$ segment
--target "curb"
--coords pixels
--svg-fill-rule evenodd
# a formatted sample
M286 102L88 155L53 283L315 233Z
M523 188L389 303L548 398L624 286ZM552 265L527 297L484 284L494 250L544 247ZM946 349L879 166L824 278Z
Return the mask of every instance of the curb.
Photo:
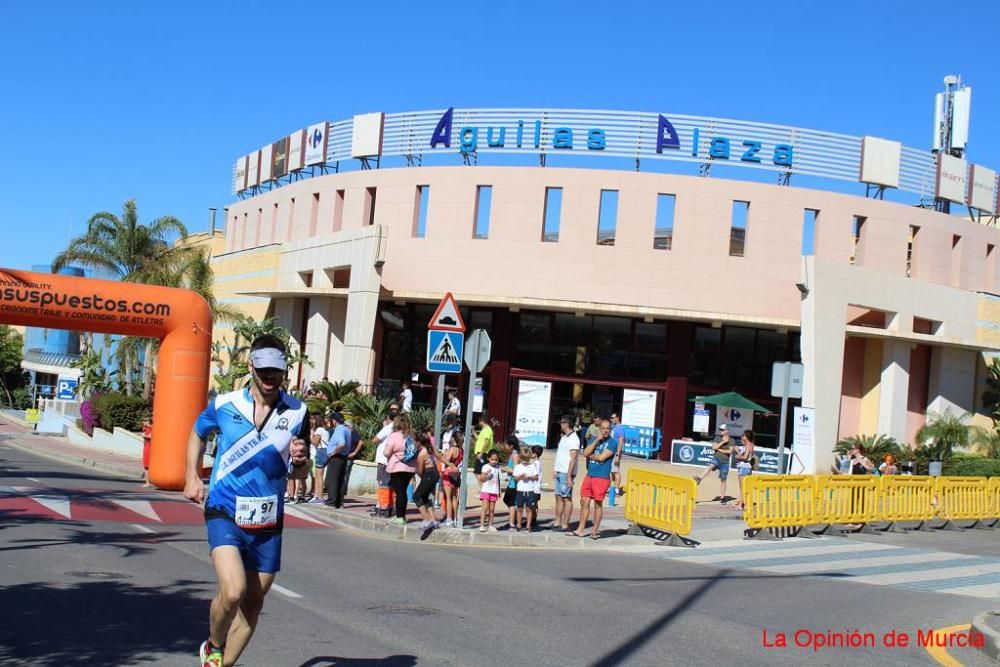
M17 441L11 438L4 438L3 442L13 448L54 461L89 467L124 478L131 481L142 481L142 471L138 472L130 466L111 463L73 454L63 453L56 454L45 450L31 447L25 443ZM33 433L24 435L33 436Z
M991 660L996 662L1000 661L1000 611L991 611L981 613L974 618L971 627L970 634L983 636L983 646L978 649Z
M615 548L625 546L619 541L605 537L597 541L567 537L560 531L544 530L533 533L517 533L506 531L481 533L477 528L467 529L443 528L422 531L418 523L410 523L404 526L391 524L384 519L362 516L343 510L297 505L296 509L308 514L313 518L328 524L356 529L381 538L443 545L509 547L522 548L591 549L601 549L601 543L609 543Z

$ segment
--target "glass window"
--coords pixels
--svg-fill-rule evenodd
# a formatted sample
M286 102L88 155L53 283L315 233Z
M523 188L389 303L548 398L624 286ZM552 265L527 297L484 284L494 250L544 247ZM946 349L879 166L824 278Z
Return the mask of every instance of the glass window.
M754 364L756 333L755 329L740 327L725 327L723 339L723 350L722 357L724 364L721 375L725 383L739 392L748 393L755 389L754 384Z
M720 361L721 347L721 329L713 328L706 326L696 326L694 330L694 339L692 347L691 383L711 387L718 387L720 383L719 373L721 365Z
M492 193L492 186L477 185L475 218L474 223L473 238L478 239L484 239L488 238L490 221Z
M543 217L543 226L542 241L547 242L558 242L561 213L562 188L546 188L545 193L545 201Z
M674 194L658 194L656 214L656 220L653 245L654 249L663 249L668 250L672 249L672 237L674 221L675 202L676 198Z
M748 216L749 202L743 201L734 201L732 209L730 248L729 254L732 256L743 257L745 253L748 225Z
M614 190L601 190L600 196L598 225L597 236L597 244L613 246L615 242L616 229L618 206L618 191Z
M805 209L804 213L801 246L801 254L806 256L814 254L816 227L818 220L819 211L812 209Z
M656 322L652 323L640 322L635 322L635 349L639 351L658 353L664 353L667 349L666 333L667 329L666 323Z
M424 238L426 233L427 213L430 185L418 185L416 195L416 207L414 223L414 237L419 238Z

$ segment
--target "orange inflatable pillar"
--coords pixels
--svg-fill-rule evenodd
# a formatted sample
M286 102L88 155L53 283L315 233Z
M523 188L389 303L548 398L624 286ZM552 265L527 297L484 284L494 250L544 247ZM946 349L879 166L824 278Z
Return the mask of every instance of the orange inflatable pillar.
M207 402L212 322L210 308L203 298L189 290L40 273L0 268L0 323L156 338L160 339L153 411L154 424L149 471L149 481L161 489L180 490L184 485L186 465L186 446L194 421Z

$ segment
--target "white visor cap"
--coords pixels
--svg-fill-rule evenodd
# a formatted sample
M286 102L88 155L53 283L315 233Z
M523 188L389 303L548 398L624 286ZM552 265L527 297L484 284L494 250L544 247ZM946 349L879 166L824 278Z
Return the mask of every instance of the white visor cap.
M269 368L283 371L287 369L287 361L285 353L278 349L274 348L261 348L251 352L250 357L252 364L255 369L262 369Z

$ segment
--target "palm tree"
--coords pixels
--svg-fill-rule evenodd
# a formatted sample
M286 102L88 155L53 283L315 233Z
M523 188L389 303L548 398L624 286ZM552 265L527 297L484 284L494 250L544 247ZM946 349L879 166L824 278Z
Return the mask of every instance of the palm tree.
M157 272L156 267L167 263L172 247L168 240L173 234L186 239L188 231L180 220L172 216L159 217L147 226L139 223L135 200L125 201L121 217L108 212L98 212L87 221L87 230L82 236L72 239L65 250L56 257L52 265L53 273L73 263L97 269L103 269L128 282L150 282L149 277ZM126 392L132 395L131 352L126 349L124 357Z
M928 412L928 422L919 428L915 435L916 444L926 446L929 455L935 460L944 462L950 459L955 448L964 448L968 446L970 438L970 429L966 422L970 415L966 413L956 416L946 409L944 413Z
M875 435L858 435L845 438L837 442L833 452L843 454L860 445L870 461L878 465L885 460L886 455L891 454L898 460L902 453L902 448L894 438L883 434Z
M209 306L214 322L239 322L242 317L241 313L232 306L219 303L214 294L214 274L211 268L209 250L201 246L187 245L177 245L164 255L162 262L152 265L140 270L139 275L143 282L171 287L189 289L203 297ZM155 339L146 338L143 371L143 396L148 399L151 392L152 379L158 343Z
M987 458L1000 458L1000 433L995 426L990 428L979 426L972 426L970 435L972 443L978 447L980 453Z
M335 382L325 381L312 382L312 388L323 396L312 396L305 399L310 412L315 413L324 413L331 410L340 411L345 408L345 402L349 396L356 394L360 383L356 381Z

